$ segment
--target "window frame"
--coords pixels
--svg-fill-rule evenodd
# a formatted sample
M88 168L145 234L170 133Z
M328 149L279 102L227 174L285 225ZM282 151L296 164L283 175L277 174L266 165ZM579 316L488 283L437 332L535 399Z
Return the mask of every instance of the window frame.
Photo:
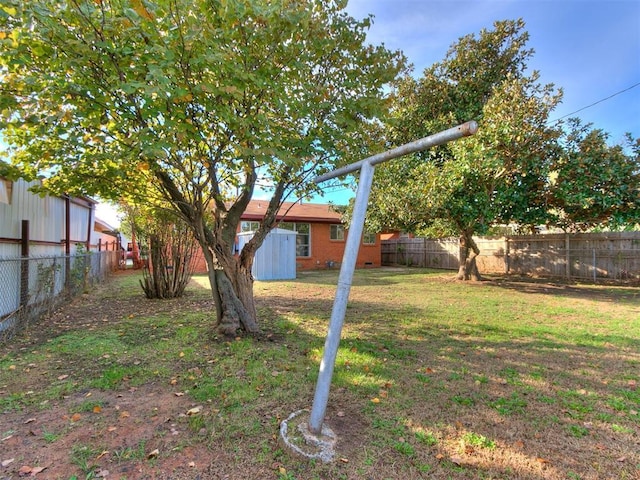
M260 225L260 221L256 221L242 220L240 226L240 232L243 233L249 232L253 232L257 231Z
M337 242L344 242L346 234L344 224L330 224L330 240Z
M376 245L377 235L376 233L372 232L368 232L364 231L362 238L362 241L363 245L373 246ZM371 238L372 236L372 241L367 241L367 237Z
M311 223L307 222L281 222L276 226L283 229L295 231L297 233L296 238L296 258L311 258ZM301 250L306 251L306 254L302 255L300 253ZM302 242L306 237L306 242Z

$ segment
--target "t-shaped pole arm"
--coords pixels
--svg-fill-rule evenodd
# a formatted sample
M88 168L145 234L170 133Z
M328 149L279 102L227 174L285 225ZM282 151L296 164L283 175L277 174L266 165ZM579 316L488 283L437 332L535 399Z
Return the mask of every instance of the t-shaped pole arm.
M355 172L361 169L363 164L367 163L373 166L395 158L427 149L431 147L443 144L453 140L472 135L476 133L478 129L478 124L474 121L470 121L460 125L403 145L379 154L374 155L319 176L314 179L314 183L320 183L333 178Z
M328 396L348 300L365 220L369 196L372 184L375 165L396 158L477 133L478 125L474 120L461 125L367 158L315 178L313 182L317 183L360 170L359 181L350 228L348 232L333 308L321 363L308 426L310 432L315 435L320 435L328 401Z

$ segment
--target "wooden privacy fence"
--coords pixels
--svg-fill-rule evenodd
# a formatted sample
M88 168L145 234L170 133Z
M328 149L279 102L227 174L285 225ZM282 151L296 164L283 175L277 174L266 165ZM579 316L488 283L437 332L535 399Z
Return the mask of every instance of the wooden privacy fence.
M616 232L612 233L567 234L545 234L522 236L494 237L474 237L480 251L477 261L481 273L516 274L593 280L602 279L625 280L640 280L640 232ZM457 238L437 239L415 238L403 238L382 241L382 265L399 265L457 270L459 263L459 242Z

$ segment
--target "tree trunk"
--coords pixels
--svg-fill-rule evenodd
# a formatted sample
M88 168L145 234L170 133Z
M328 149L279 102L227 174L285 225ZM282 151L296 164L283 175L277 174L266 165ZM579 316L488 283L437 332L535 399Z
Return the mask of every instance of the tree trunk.
M459 269L456 278L458 280L482 281L482 277L479 272L476 261L477 257L480 252L475 242L472 237L472 232L466 231L461 234L459 240L460 244L459 259Z
M147 239L149 256L143 266L143 277L139 282L148 298L155 298L164 299L181 297L192 276L193 270L192 259L197 247L195 240L185 226L167 223L158 220L156 232L148 233Z
M218 330L225 335L235 335L239 329L245 330L246 332L254 334L259 332L256 316L253 295L253 279L242 279L242 281L236 283L235 290L231 280L227 275L224 270L216 270L215 276L221 307L222 305L222 316L218 326ZM242 299L249 302L246 306L243 302Z
M258 231L239 256L234 256L232 250L241 216L250 201L257 176L254 163L249 162L245 188L230 208L223 202L221 194L214 197L215 207L212 211L207 201L203 202L201 196L197 202L188 201L174 182L170 175L162 171L154 172L162 185L165 194L189 225L202 250L209 272L209 280L216 311L216 324L218 331L226 335L236 335L239 330L254 334L259 332L253 292L253 280L251 269L255 252L275 223L276 215L280 207L286 183L282 182L277 185ZM208 219L208 210L213 212L213 218ZM284 170L283 174L285 179L288 171Z
M258 324L253 291L253 278L251 274L251 267L247 268L241 264L240 259L227 252L222 253L218 250L215 257L210 248L203 248L204 254L209 270L209 279L216 308L216 328L222 334L232 336L237 334L240 329L248 333L255 334L260 331Z

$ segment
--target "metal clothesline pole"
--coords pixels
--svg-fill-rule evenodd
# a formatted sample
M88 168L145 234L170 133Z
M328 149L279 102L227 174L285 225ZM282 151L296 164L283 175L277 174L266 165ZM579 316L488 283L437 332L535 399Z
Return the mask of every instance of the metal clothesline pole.
M330 321L322 358L308 426L309 431L315 435L320 435L326 410L331 382L351 285L360 244L374 173L375 165L405 155L416 152L454 140L475 134L478 128L476 121L470 121L458 126L423 138L382 153L372 156L315 178L313 182L318 183L360 170L359 180L351 223L347 237Z

